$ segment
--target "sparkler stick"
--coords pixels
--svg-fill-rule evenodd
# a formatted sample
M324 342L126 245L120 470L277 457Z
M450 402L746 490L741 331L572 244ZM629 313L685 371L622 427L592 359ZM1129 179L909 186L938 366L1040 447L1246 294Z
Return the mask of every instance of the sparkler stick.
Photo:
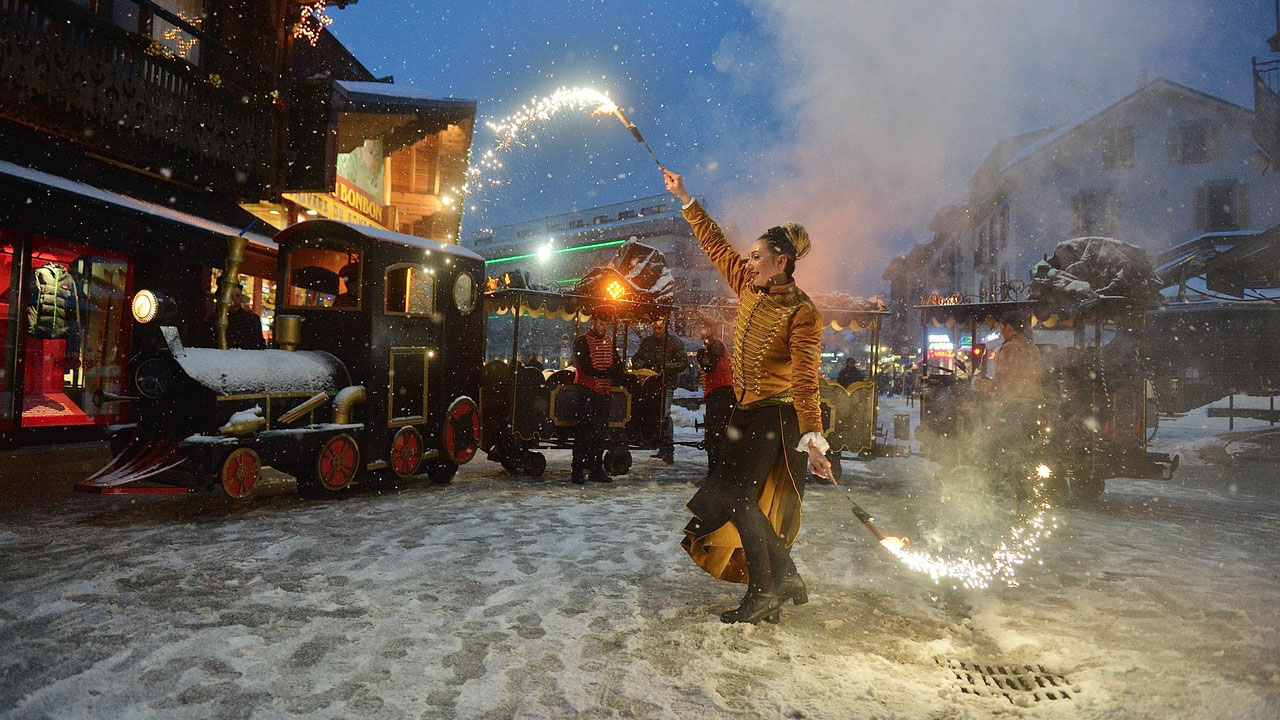
M616 105L613 109L613 113L623 124L630 132L637 141L644 145L645 149L647 150L657 166L662 169L662 165L649 145L638 130L634 123L629 120L621 110Z
M857 519L868 529L881 545L891 552L902 547L906 543L906 538L901 538L884 535L874 524L874 518L852 498L852 488L845 488L835 480L833 472L828 470L825 477L832 484L845 490L844 495L850 504L852 512Z

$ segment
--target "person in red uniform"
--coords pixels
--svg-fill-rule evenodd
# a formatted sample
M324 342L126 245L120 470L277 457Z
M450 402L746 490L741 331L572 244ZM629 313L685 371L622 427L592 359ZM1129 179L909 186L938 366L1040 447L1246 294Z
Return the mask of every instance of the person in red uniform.
M613 382L619 379L625 370L608 327L614 316L614 307L602 304L593 309L589 330L577 338L574 344L575 383L584 387L583 398L579 408L572 455L572 483L582 484L587 480L606 483L611 481L603 466L603 456L608 440L609 400Z
M701 377L704 394L704 425L705 431L704 444L707 452L708 466L706 478L710 478L714 470L721 462L726 428L736 403L733 391L733 375L731 362L725 344L716 337L715 328L708 323L701 327L702 348L697 351L697 359L701 372Z

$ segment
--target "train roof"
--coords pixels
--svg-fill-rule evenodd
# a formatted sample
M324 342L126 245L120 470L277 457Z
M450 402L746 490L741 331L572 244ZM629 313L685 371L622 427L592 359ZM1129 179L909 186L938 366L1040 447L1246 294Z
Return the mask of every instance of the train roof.
M453 256L475 261L484 262L482 256L462 246L395 232L379 228L327 219L309 219L286 228L276 235L277 242L285 241L296 235L310 237L336 232L339 236L351 239L353 235L381 243L445 253Z

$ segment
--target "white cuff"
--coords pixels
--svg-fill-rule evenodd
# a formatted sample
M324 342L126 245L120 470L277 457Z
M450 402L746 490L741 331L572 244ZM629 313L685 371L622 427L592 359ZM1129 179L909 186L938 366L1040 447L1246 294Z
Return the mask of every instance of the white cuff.
M691 197L689 201L682 205L682 210L686 210L692 206L696 202L696 198Z
M820 452L825 454L830 448L829 444L820 432L815 431L811 431L802 436L797 447L797 451L807 453L809 449L808 445L811 440L813 444Z

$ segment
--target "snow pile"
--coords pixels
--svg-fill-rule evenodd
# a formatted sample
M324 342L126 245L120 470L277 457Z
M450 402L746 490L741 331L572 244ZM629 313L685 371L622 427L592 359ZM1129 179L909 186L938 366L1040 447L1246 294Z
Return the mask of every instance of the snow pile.
M691 410L682 406L673 404L670 413L674 427L689 428L695 428L695 423L699 426L702 424L704 416L704 407L700 406L697 410Z
M250 394L269 392L304 392L335 391L346 385L346 371L341 362L331 354L321 351L248 350L226 350L203 348L185 348L184 353L174 356L185 372L194 380L210 390L223 395Z
M1091 310L1104 299L1126 299L1128 305L1136 309L1149 309L1159 307L1161 300L1159 283L1144 250L1134 245L1106 237L1082 237L1060 242L1051 257L1036 264L1032 270L1031 295L1033 299L1044 301L1054 313L1072 316Z

